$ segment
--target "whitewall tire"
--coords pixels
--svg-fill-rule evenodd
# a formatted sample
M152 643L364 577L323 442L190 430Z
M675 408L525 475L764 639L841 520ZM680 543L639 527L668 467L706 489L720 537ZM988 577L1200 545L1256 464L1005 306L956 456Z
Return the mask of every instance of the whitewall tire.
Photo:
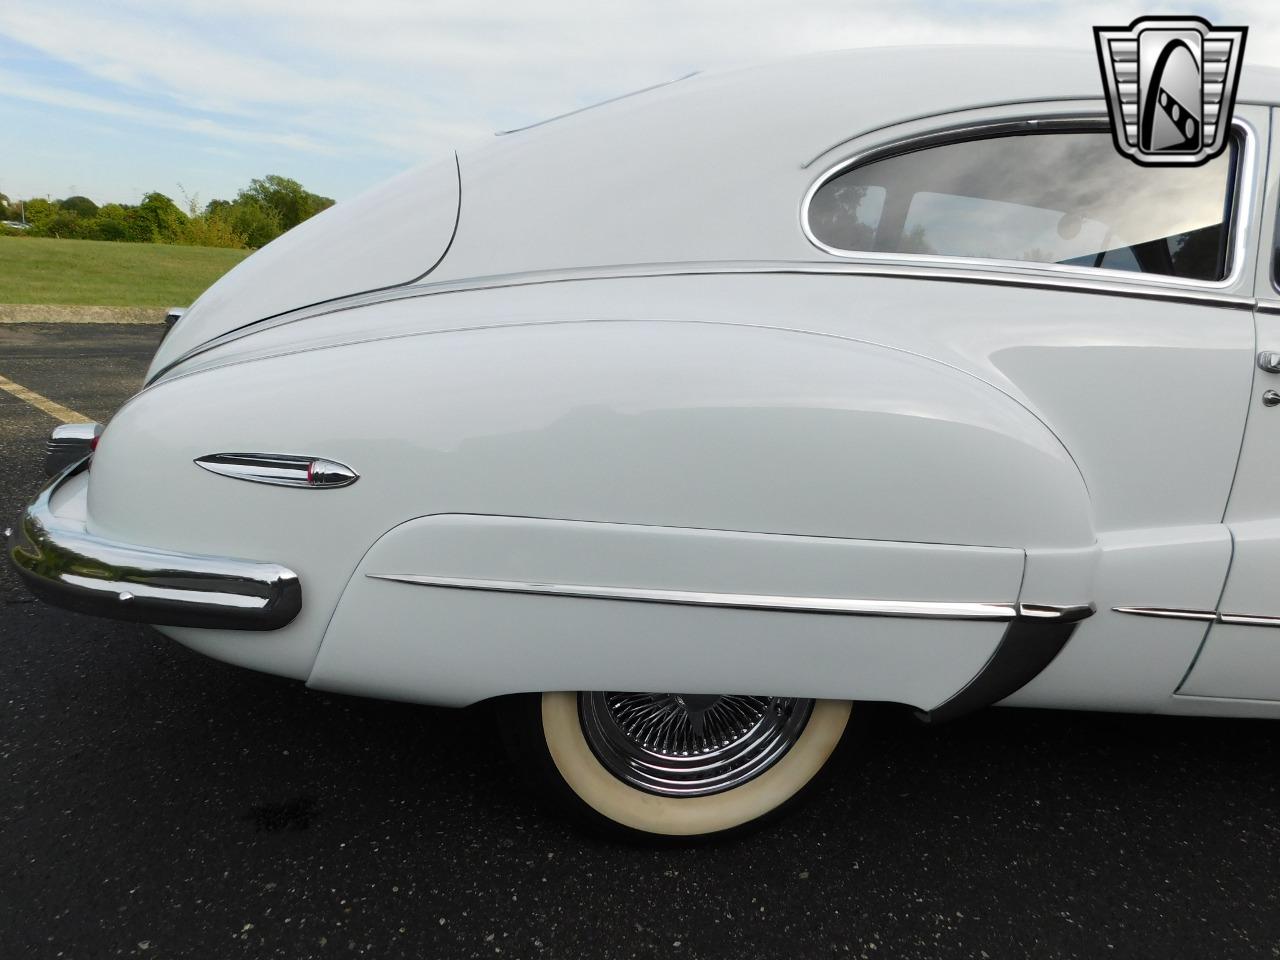
M851 707L849 701L759 697L557 692L509 698L503 717L504 732L515 759L533 774L544 795L579 820L612 833L651 838L699 838L735 832L767 822L797 800L836 752L849 726Z

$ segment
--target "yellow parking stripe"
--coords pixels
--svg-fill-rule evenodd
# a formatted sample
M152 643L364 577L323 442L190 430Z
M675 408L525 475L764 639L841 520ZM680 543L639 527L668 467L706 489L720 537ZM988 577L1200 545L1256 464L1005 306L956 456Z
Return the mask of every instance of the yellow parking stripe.
M0 375L0 389L24 401L63 423L75 423L92 422L90 418L57 403L31 390Z

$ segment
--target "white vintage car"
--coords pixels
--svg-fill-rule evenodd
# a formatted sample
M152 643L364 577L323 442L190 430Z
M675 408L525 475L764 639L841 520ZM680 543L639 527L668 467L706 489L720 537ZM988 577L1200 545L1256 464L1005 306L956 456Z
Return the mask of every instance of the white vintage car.
M304 223L217 282L166 334L145 383L106 427L62 428L51 440L51 460L70 462L28 508L9 539L10 559L37 594L75 610L145 622L206 655L346 693L455 706L501 697L504 732L541 789L587 821L635 834L701 836L753 825L792 802L832 756L864 701L897 702L942 721L991 704L1226 716L1280 717L1280 290L1275 282L1280 73L1245 71L1226 152L1200 167L1144 169L1118 153L1110 135L1097 62L1089 53L931 48L840 53L685 79L519 131L393 181Z

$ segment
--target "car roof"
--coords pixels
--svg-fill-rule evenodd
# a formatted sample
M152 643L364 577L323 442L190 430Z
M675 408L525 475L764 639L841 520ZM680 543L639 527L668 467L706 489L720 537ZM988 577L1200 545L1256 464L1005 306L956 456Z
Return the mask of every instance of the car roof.
M813 257L799 227L798 206L805 187L860 137L900 123L982 107L1081 100L1095 114L1102 105L1103 87L1092 36L1085 35L1076 49L979 46L882 47L812 54L721 72L699 74L502 136L461 154L462 210L454 246L431 280L565 268L679 261ZM1280 70L1245 66L1237 102L1280 104Z
M997 104L1076 99L1102 99L1103 88L1092 36L1082 37L1080 48L961 45L905 46L849 49L785 58L731 70L691 74L679 80L621 97L526 128L552 130L553 126L571 121L588 124L609 113L623 113L640 102L672 113L702 113L708 123L717 116L747 111L766 122L779 120L782 112L794 112L813 128L815 139L828 130L847 138L912 118ZM1243 103L1280 104L1280 69L1244 64L1237 100Z

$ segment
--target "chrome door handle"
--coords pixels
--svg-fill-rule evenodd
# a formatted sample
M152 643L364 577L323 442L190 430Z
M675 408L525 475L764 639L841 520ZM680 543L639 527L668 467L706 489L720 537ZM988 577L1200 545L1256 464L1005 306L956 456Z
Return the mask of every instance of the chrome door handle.
M1280 352L1264 351L1257 354L1257 364L1260 369L1266 372L1275 374L1280 373Z

